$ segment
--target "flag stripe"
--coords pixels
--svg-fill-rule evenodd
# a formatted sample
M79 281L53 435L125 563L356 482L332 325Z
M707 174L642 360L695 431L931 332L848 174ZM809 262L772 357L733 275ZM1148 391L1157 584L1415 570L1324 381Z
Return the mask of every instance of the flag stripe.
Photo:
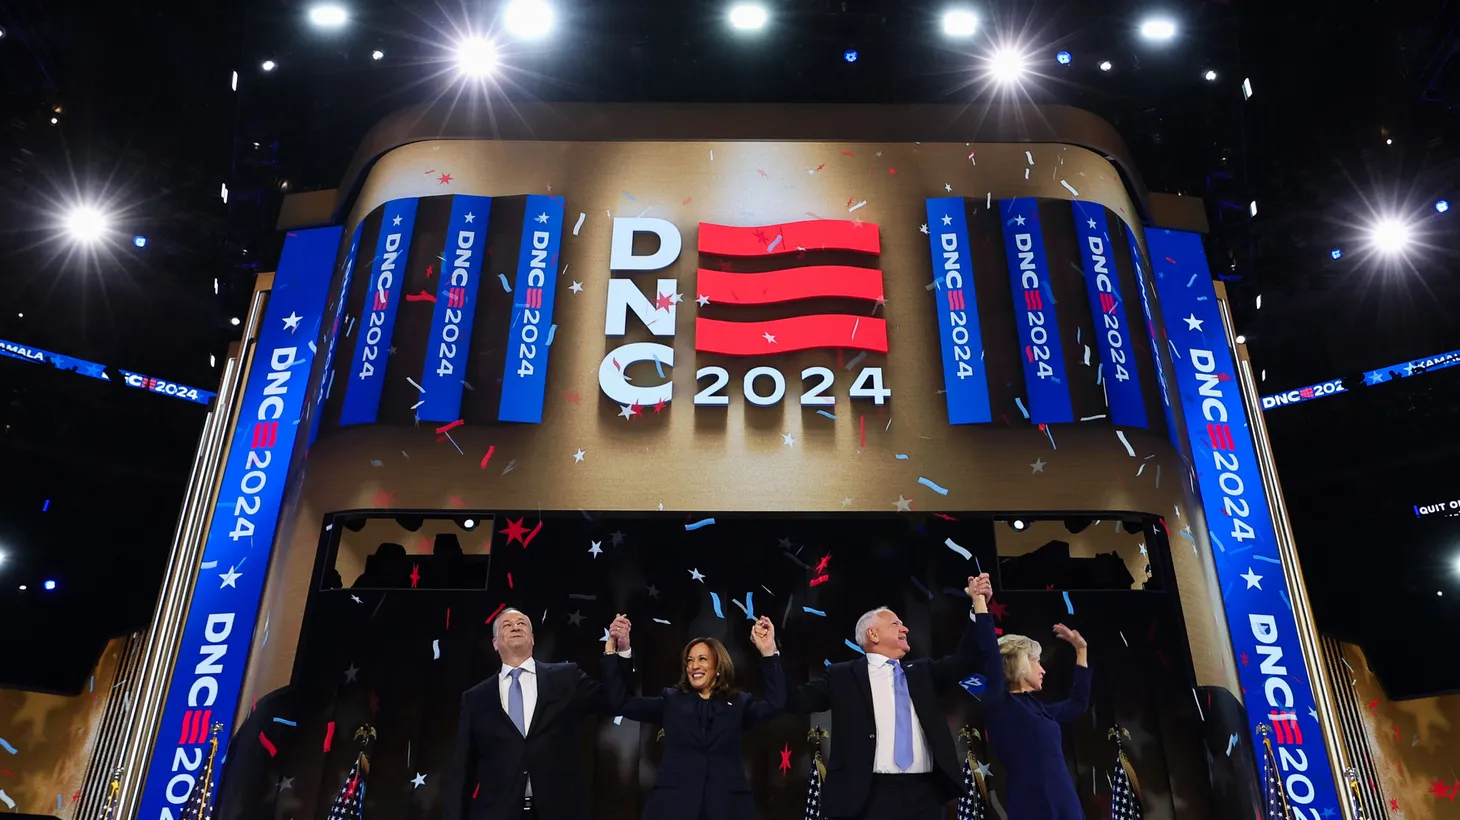
M760 305L816 298L848 298L868 300L881 300L884 294L881 270L849 266L807 266L762 273L731 273L701 268L697 273L696 289L698 294L709 299L712 304Z
M816 220L766 226L736 227L700 222L698 245L699 253L739 257L759 257L808 251L841 250L872 254L880 254L880 234L876 224L837 220Z
M696 319L695 349L700 352L739 356L765 355L821 348L845 348L884 353L888 352L887 327L882 319L836 314L796 317L758 322L730 322L700 318ZM764 338L768 333L775 341Z

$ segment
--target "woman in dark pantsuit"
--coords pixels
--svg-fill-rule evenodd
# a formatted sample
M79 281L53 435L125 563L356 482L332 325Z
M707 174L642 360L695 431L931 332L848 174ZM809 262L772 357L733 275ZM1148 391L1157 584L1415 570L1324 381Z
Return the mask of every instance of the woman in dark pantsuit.
M1041 646L1026 636L1007 634L996 639L992 617L981 617L978 621L982 670L987 680L982 698L990 744L1007 772L1007 820L1082 820L1085 816L1063 753L1061 724L1071 723L1087 711L1091 679L1087 656L1087 643L1080 633L1058 623L1053 627L1055 637L1070 644L1076 650L1075 672L1068 700L1049 702L1038 699L1045 673L1040 661ZM991 587L975 600L975 614L986 613Z
M744 729L770 721L785 708L787 684L775 643L774 625L763 616L752 627L752 640L761 655L765 699L757 699L735 688L733 663L723 644L712 638L695 638L685 647L681 682L653 697L630 697L618 665L606 662L602 683L610 702L620 704L617 713L633 720L663 725L665 745L661 767L643 810L643 820L757 820L756 808L742 760L742 738ZM628 621L620 616L611 628L605 657L628 647Z

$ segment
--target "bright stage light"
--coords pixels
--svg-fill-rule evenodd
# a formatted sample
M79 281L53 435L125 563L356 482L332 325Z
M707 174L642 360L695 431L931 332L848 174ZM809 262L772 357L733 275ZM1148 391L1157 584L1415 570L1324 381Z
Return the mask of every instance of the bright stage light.
M1024 76L1026 69L1026 58L1021 52L1010 48L1000 48L989 60L989 73L996 82L1007 85L1016 83Z
M729 14L729 20L732 27L739 30L760 30L766 26L768 19L768 12L764 6L754 3L738 3L731 8Z
M109 220L101 211L91 206L79 206L72 209L65 217L64 226L67 233L73 240L84 243L92 243L102 238L109 230Z
M471 77L481 78L490 75L498 65L498 54L495 44L485 38L473 37L464 40L457 46L457 65L462 74Z
M1333 248L1330 253L1332 259L1337 260L1341 259L1343 255L1342 249L1338 248Z
M378 61L382 60L386 54L381 50L374 50L371 56L373 60Z
M1140 33L1146 39L1154 41L1169 41L1176 35L1176 24L1170 20L1163 18L1152 18L1143 22L1140 27Z
M1016 531L1022 532L1028 527L1027 523L1021 519L1015 519L1010 522L1010 526Z
M1099 64L1099 69L1103 72L1110 72L1113 68L1113 64L1107 60L1103 61Z
M50 118L50 122L52 125L56 125L60 122L58 118L54 116Z
M1057 62L1061 65L1070 65L1072 62L1072 55L1066 51L1061 51L1057 53L1056 58Z
M474 528L476 524L475 520L469 518L464 520L462 524L463 528L469 530Z
M46 590L55 590L57 583L53 580L46 580L43 585Z
M18 586L19 591L24 592L28 590L28 586L24 584L22 584Z
M843 59L848 63L853 63L857 62L859 55L858 50L850 49L844 52Z
M942 19L942 23L944 34L950 37L961 38L972 36L977 30L978 22L977 16L971 11L963 9L956 9L945 12Z
M1449 203L1445 200L1441 200L1435 203L1435 210L1439 213L1445 213L1450 209Z
M1384 218L1370 232L1370 238L1374 247L1382 253L1395 254L1404 252L1410 244L1411 234L1409 226L1394 218Z
M1216 71L1212 70L1207 70L1203 76L1206 81L1210 82L1214 82L1218 79L1218 75Z
M1238 334L1235 338L1235 342L1240 345L1245 344L1247 340L1245 335Z
M261 65L261 69L265 72L270 72L277 67L277 63L272 60L265 60Z
M242 323L238 317L231 317L230 320L230 325L237 327Z
M505 23L508 31L515 36L525 39L535 39L543 37L552 29L555 19L553 8L544 0L512 0L505 10Z
M344 25L347 21L348 17L347 13L343 7L333 4L321 4L310 8L308 13L311 24L323 28L337 28Z
M148 241L146 237L141 235L133 236L132 243L136 248L145 248Z

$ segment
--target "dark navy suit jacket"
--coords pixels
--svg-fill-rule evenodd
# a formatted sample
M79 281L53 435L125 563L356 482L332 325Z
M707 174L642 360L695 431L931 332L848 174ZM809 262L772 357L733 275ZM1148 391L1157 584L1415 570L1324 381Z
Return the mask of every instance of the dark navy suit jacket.
M762 674L765 692L763 701L743 692L730 699L714 698L704 703L699 695L667 688L654 697L630 697L619 665L606 659L602 683L609 700L620 704L617 713L640 722L660 724L664 730L664 750L660 770L644 807L643 820L756 820L756 808L742 760L743 729L773 720L784 709L788 684L778 655L762 659Z

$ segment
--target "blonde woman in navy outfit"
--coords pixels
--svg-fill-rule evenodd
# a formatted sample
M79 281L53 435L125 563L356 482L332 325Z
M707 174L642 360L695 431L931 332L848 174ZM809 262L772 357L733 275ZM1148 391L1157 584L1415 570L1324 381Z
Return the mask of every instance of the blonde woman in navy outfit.
M1059 623L1053 627L1055 637L1070 644L1076 651L1075 669L1069 699L1050 703L1037 698L1046 672L1040 662L1041 648L1038 642L1021 635L995 636L993 618L977 618L982 670L987 680L982 700L990 743L1007 773L1007 820L1084 820L1085 816L1063 754L1061 725L1074 721L1087 711L1091 680L1085 639L1077 632ZM975 598L974 612L979 615L988 612L986 595L991 597L991 587L986 587L984 595Z
M630 697L615 653L629 648L629 621L620 615L609 629L603 683L609 702L621 704L616 713L633 720L663 725L665 746L661 767L643 810L643 820L756 820L757 812L742 762L742 741L744 729L770 721L785 708L787 684L776 646L773 622L762 615L751 629L752 641L762 657L763 701L735 689L733 662L722 643L712 638L695 638L684 648L682 677L678 685L652 697Z

